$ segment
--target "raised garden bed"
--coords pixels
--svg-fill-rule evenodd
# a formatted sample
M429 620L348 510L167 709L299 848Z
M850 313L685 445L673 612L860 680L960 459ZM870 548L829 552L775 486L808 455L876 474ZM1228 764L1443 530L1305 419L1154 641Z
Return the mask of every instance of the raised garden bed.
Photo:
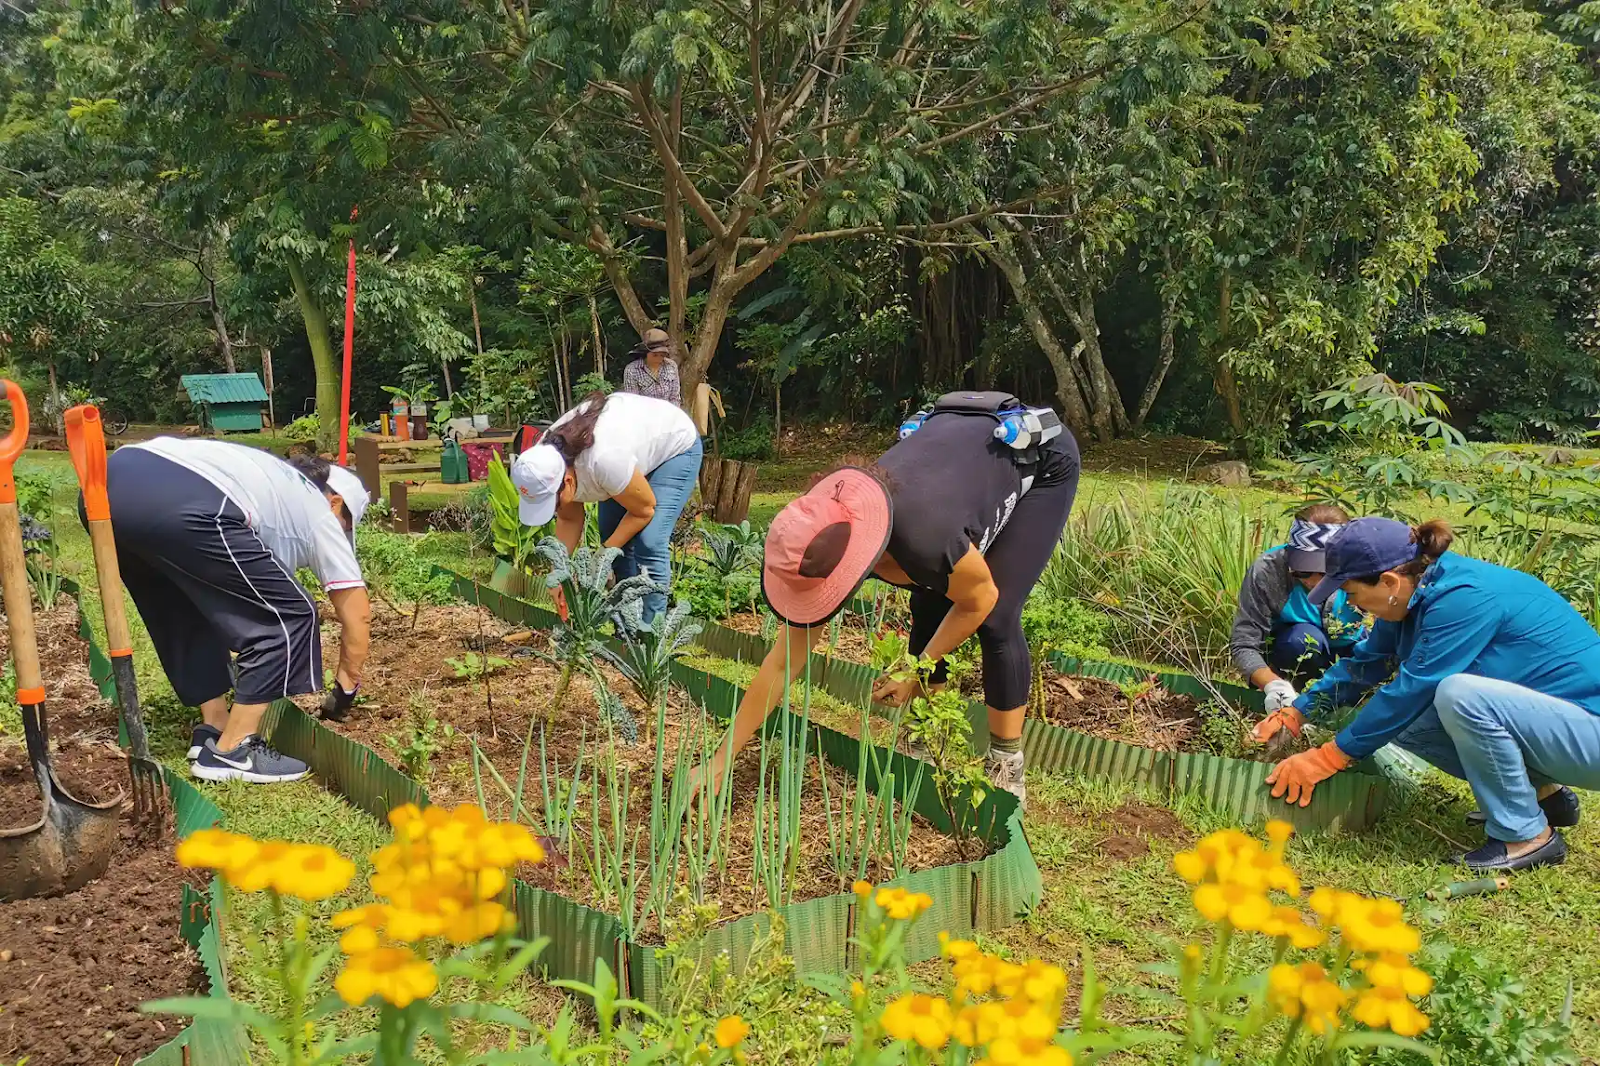
M1141 686L1152 680L1167 695L1161 703L1120 718L1101 715L1087 732L1032 715L1026 720L1023 738L1030 768L1143 784L1166 796L1194 791L1220 811L1247 825L1281 817L1301 830L1356 831L1373 824L1387 802L1390 783L1370 760L1319 785L1309 807L1292 806L1272 798L1265 780L1271 764L1208 754L1195 726L1181 716L1174 698L1199 704L1220 698L1258 718L1262 712L1261 693L1234 685L1204 682L1188 674L1105 662L1081 661L1054 654L1051 662L1060 676L1117 686ZM857 704L868 703L877 672L864 663L813 653L810 671L812 682L838 699ZM768 647L758 633L746 633L709 623L698 642L712 654L744 662L759 662ZM987 747L986 711L979 700L968 704L975 747ZM1115 734L1128 726L1131 718L1135 728L1159 746L1136 743ZM1160 736L1150 722L1180 719L1181 728L1167 727ZM1072 701L1069 693L1050 697L1059 708Z
M167 776L174 812L165 824L143 828L124 822L107 873L77 891L54 898L21 900L0 904L0 1058L65 1066L122 1062L153 1066L178 1066L186 1062L242 1062L243 1036L235 1028L207 1020L184 1026L178 1018L140 1014L139 1005L158 998L202 992L223 995L226 988L210 891L174 863L175 840L221 819L219 810L184 781ZM74 599L68 594L51 611L35 613L41 660L48 693L54 769L67 788L85 799L107 801L124 788L127 764L116 747L117 725L109 663L96 646ZM0 738L0 824L19 825L37 818L39 798L20 736ZM10 647L0 638L0 651L9 660Z
M889 883L931 895L934 913L920 922L909 954L917 961L938 954L937 931L943 929L956 936L1001 928L1029 910L1038 900L1043 882L1023 834L1019 813L1010 794L999 793L986 800L974 819L976 837L984 841L988 854L907 874ZM513 888L521 935L553 938L540 963L550 977L589 980L596 958L605 959L621 976L629 993L651 1004L660 1002L664 966L648 936L629 937L618 917L525 881L516 881ZM430 792L386 762L375 750L318 722L284 700L270 710L265 729L272 744L309 762L319 780L358 806L380 817L399 802L429 802ZM785 946L802 972L845 973L857 899L850 892L835 892L779 908L785 926ZM551 612L455 576L456 592L513 626L545 630L554 621ZM742 965L750 947L769 929L770 917L763 911L715 924L700 942L703 955L727 951L736 966ZM674 678L696 705L718 718L730 716L741 694L733 684L678 664ZM857 740L815 725L811 728L824 761L850 774L856 766ZM935 830L945 834L951 829L930 788L917 793L916 814ZM895 774L895 788L901 800L916 763L900 753L879 752L883 765ZM514 736L520 752L526 709L495 727ZM442 782L434 787L447 796L453 786ZM593 721L593 711L586 708L577 713Z

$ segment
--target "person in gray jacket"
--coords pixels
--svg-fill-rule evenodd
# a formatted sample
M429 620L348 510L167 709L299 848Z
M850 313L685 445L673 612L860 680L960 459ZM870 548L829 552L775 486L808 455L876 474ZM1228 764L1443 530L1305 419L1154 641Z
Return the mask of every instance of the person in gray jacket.
M1292 704L1298 695L1296 686L1315 679L1366 633L1366 618L1338 591L1319 608L1312 605L1307 595L1324 573L1326 544L1350 519L1340 507L1323 504L1304 508L1294 516L1288 542L1268 550L1251 565L1240 590L1230 644L1231 655L1241 674L1266 695L1266 710L1270 713Z

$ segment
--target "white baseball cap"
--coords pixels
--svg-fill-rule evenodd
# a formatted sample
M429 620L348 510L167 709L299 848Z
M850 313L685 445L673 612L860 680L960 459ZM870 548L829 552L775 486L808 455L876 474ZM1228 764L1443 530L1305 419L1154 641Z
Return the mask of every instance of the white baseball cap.
M340 496L351 517L351 536L353 541L355 527L359 525L370 500L369 495L364 485L356 474L344 467L332 464L329 469L328 486L331 492Z
M525 450L515 458L510 471L510 477L519 494L519 516L522 524L532 527L542 526L552 518L557 506L558 496L566 471L566 459L553 444L539 443Z

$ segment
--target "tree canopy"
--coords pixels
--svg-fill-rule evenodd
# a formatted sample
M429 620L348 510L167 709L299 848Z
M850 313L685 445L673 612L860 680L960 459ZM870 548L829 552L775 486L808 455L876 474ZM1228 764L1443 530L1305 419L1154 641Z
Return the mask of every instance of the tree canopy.
M166 3L42 0L0 16L0 241L22 251L0 266L0 324L20 373L56 362L67 378L99 391L153 381L125 401L139 414L178 417L177 373L256 366L272 351L281 409L296 413L310 396L332 432L348 247L358 250L355 402L370 415L387 385L429 379L457 404L517 418L555 412L585 373L617 373L638 332L659 324L680 344L683 381L719 384L754 441L779 415L891 420L929 394L960 386L999 387L1057 403L1080 437L1103 440L1147 427L1222 435L1252 455L1281 450L1319 390L1368 368L1439 380L1470 434L1570 438L1593 427L1600 390L1595 157L1597 24L1586 9L1485 0L950 1L946 0L607 0L322 0Z

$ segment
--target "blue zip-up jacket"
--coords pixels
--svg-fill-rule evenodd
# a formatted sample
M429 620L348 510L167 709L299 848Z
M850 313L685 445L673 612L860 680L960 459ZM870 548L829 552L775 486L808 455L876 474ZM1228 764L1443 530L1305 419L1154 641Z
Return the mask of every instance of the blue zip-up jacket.
M1294 706L1312 720L1320 709L1351 706L1380 684L1370 701L1336 737L1338 749L1353 759L1366 758L1398 735L1433 705L1435 687L1446 677L1464 674L1505 681L1568 701L1600 715L1600 636L1564 598L1532 575L1449 552L1425 572L1411 600L1407 617L1400 623L1376 620L1371 633L1302 694Z

